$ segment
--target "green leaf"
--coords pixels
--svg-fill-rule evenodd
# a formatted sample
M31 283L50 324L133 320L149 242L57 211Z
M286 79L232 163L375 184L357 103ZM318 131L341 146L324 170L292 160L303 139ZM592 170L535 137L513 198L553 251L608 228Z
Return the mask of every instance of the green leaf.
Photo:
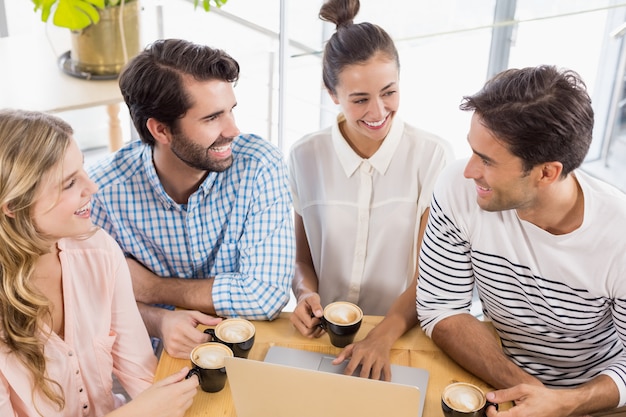
M210 11L211 3L212 3L219 8L223 5L227 3L228 0L202 0L202 7L205 11L209 12ZM194 9L197 9L199 2L199 0L194 0Z
M79 30L99 21L99 9L105 8L105 0L32 0L35 5L35 11L41 9L41 20L47 22L53 9L56 4L53 14L53 22L56 26L63 27L73 30Z
M58 26L76 30L82 29L93 23L97 23L99 20L99 16L98 9L86 1L80 0L59 0L53 19L53 23Z
M51 8L57 0L32 0L35 5L34 11L41 9L41 20L46 23L48 19L51 11Z

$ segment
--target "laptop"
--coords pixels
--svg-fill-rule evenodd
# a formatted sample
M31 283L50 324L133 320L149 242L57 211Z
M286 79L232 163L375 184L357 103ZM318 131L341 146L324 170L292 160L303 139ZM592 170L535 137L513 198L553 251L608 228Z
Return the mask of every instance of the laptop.
M343 375L347 362L337 366L332 365L333 357L326 354L276 346L271 346L264 361L236 358L226 358L226 370L237 417L345 417L356 416L363 417L389 415L396 417L422 417L425 393L428 382L428 372L423 369L392 365L392 382L388 382Z

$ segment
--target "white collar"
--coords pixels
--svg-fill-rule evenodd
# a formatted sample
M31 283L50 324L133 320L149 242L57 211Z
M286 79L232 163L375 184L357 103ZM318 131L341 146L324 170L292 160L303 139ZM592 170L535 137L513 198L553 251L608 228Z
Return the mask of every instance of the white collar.
M363 158L354 151L342 134L339 128L339 124L345 120L344 114L339 114L331 130L332 143L341 165L347 177L351 177L359 167L363 161L368 161L371 166L382 175L384 175L390 164L393 156L400 142L404 128L404 123L396 113L392 121L392 125L387 136L383 141L379 149L369 158Z

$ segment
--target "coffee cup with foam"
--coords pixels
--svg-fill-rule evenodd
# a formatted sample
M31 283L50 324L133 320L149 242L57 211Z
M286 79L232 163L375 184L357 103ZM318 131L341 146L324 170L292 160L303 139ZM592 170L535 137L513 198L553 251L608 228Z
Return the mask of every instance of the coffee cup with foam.
M213 342L208 342L196 346L191 352L190 356L192 367L185 378L188 378L195 374L199 379L200 385L203 391L212 393L221 391L224 388L227 376L224 361L224 357L234 357L233 351L227 346L221 343Z
M480 388L472 384L464 382L455 382L445 387L442 393L441 400L442 409L445 417L483 417L486 409L490 405L496 405L488 402L484 393Z
M328 304L324 309L324 313L320 325L329 335L330 341L334 346L342 348L353 342L362 322L363 314L362 310L355 304L345 301L339 301Z
M252 322L241 318L229 318L222 321L214 328L209 328L204 331L211 335L214 341L227 345L233 352L235 357L247 358L254 344L255 338L255 327Z

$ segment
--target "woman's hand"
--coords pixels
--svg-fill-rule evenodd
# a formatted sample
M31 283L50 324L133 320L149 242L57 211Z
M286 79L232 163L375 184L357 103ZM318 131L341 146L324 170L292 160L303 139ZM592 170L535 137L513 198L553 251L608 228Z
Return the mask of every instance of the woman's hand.
M163 417L182 417L186 411L192 404L199 382L196 376L185 379L189 369L185 367L178 372L169 376L162 380L155 383L127 404L106 415L106 417L133 417L140 416Z
M320 326L320 320L323 315L323 309L320 303L320 297L318 293L309 293L308 295L301 297L290 318L291 322L302 335L312 338L313 337L319 337L325 333L323 329Z

